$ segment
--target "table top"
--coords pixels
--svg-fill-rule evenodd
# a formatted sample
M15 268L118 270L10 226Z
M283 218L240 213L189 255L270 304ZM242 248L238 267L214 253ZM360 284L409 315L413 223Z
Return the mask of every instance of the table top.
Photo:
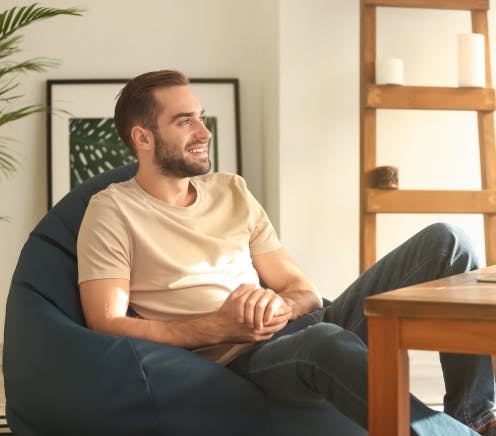
M496 281L496 264L489 267L437 280L395 290L369 297L365 300L365 315L370 316L385 316L409 318L439 318L446 319L496 321L496 282L480 282L478 279L492 276Z

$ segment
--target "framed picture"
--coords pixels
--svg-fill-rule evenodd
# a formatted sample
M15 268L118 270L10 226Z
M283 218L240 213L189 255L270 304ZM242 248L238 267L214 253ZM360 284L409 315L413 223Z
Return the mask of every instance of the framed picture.
M135 160L117 134L113 121L114 106L117 96L128 79L108 79L74 80L47 80L47 106L53 109L47 116L48 207L53 206L67 193L85 180L97 174L131 162ZM190 79L190 84L206 112L206 124L212 134L210 145L210 158L212 162L212 171L223 171L241 174L241 157L239 103L239 79Z

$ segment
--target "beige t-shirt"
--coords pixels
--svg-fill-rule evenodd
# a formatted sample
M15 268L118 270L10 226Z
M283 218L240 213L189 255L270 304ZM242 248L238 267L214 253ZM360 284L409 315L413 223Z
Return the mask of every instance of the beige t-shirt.
M157 320L176 320L210 313L218 309L230 293L242 284L260 285L258 275L252 264L251 255L277 250L282 246L265 212L249 191L244 180L240 176L226 173L214 173L191 178L191 182L197 191L197 198L190 207L175 207L162 202L141 189L134 178L128 181L111 185L91 198L80 228L77 245L78 255L79 283L89 280L107 278L130 279L130 306L143 318ZM246 348L247 344L221 344L196 350L210 359L225 364Z

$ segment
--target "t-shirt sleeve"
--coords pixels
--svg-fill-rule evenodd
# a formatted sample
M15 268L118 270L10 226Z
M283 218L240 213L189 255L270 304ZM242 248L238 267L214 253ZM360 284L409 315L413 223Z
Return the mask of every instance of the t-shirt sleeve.
M78 278L78 283L89 280L109 278L117 278L130 279L131 251L130 241L124 218L112 199L108 196L100 193L92 197L85 213L79 232L77 242Z
M250 207L252 226L249 245L251 254L255 255L277 250L282 247L276 232L264 209L247 188L246 183L240 176L241 185L245 192L246 197Z

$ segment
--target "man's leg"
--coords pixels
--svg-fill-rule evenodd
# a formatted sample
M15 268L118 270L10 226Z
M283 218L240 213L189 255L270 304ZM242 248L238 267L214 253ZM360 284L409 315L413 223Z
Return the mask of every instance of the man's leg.
M268 395L293 404L307 404L324 399L331 403L344 414L364 428L368 426L367 348L364 342L355 334L334 324L320 323L299 331L259 345L235 359L229 366L229 368L252 381L263 389ZM421 436L438 436L477 435L471 429L445 414L436 412L414 399L412 403L411 417L415 423L412 427L412 435Z
M339 325L358 334L366 343L367 339L367 325L364 313L364 301L366 297L383 292L465 272L478 268L479 264L468 239L460 230L444 224L438 223L425 228L388 254L366 271L339 296L326 310L325 320Z
M420 232L379 261L359 278L325 310L324 321L337 324L356 333L366 344L367 340L367 325L364 313L364 299L370 295L472 270L478 268L478 262L467 236L460 230L444 224L434 224ZM495 418L490 409L493 405L494 393L494 377L492 363L489 356L454 354L441 353L440 357L446 385L445 412L474 429L479 429Z

